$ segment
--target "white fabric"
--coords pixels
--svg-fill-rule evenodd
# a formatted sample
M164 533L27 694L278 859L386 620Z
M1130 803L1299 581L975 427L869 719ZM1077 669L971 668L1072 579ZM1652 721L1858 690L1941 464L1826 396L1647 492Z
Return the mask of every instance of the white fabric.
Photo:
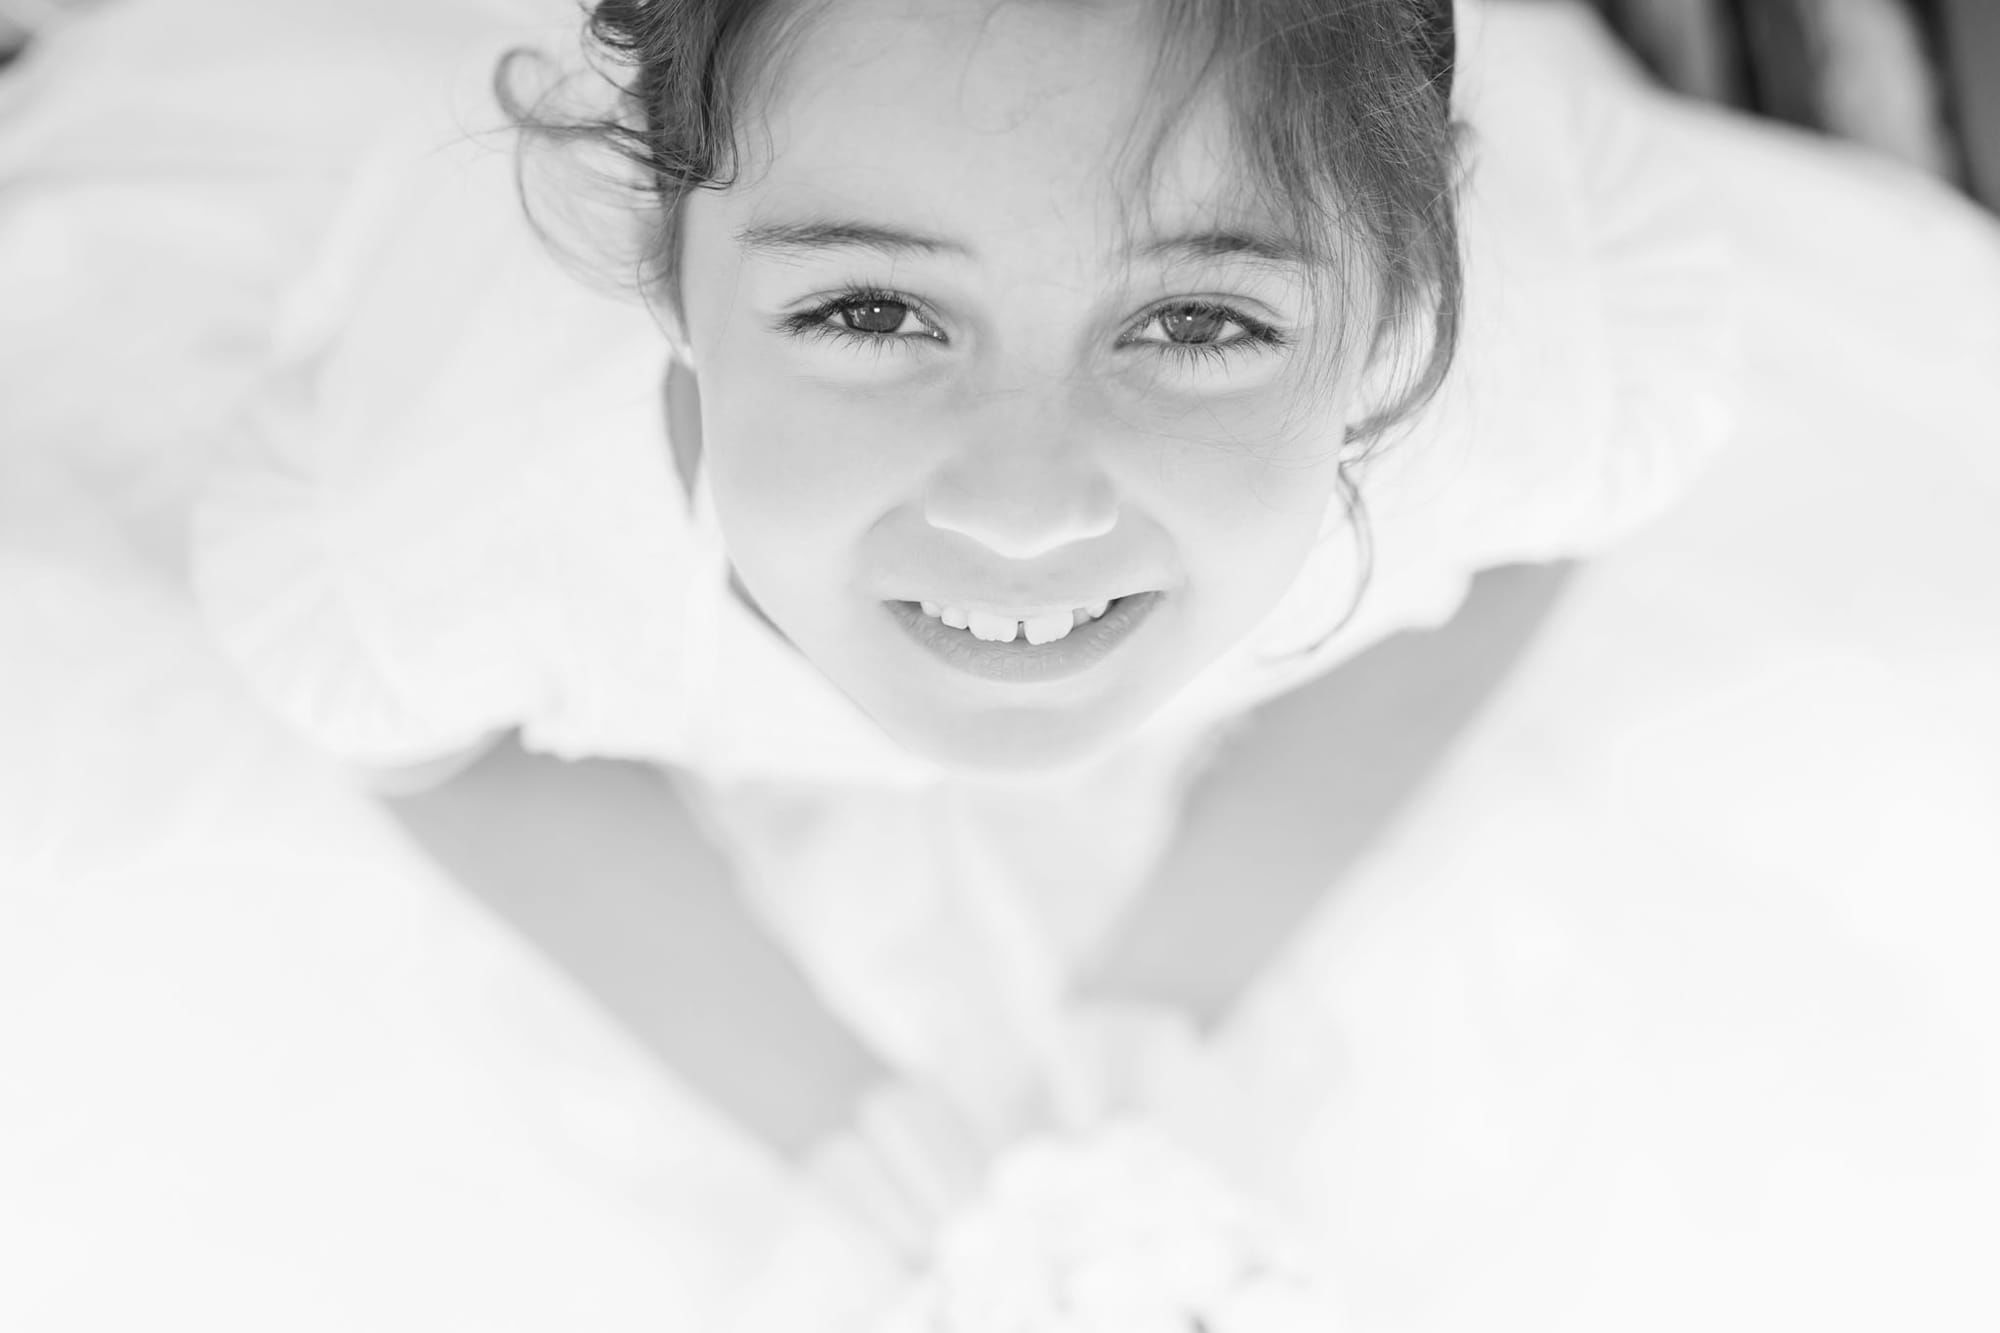
M57 21L0 80L0 284L8 300L0 337L10 384L0 399L0 430L12 445L54 446L117 506L118 517L162 560L181 561L188 501L202 487L216 430L268 368L273 318L350 200L359 167L396 135L441 137L482 123L470 91L485 79L496 43L551 33L553 18L539 0L358 0L332 7L295 0L116 0Z
M1742 253L1738 296L1748 361L1738 444L1674 510L1593 560L1527 661L1438 776L1198 1062L1259 1107L1314 1110L1288 1189L1357 1331L1987 1328L2000 1323L1987 1260L2000 1246L2000 984L1989 961L2000 927L2000 698L1998 391L2000 228L1939 188L1874 159L1682 104L1635 98L1623 107L1663 150L1701 170L1700 215ZM0 1254L0 1328L168 1329L866 1330L903 1290L889 1259L444 883L323 756L263 717L158 550L161 513L116 483L180 467L151 436L123 434L106 381L130 350L112 338L88 378L26 373L0 399L45 413L0 466ZM791 944L868 1023L871 886L849 878L834 901L774 900ZM1563 91L1598 47L1589 27L1564 13L1490 17L1511 33L1522 84ZM1121 884L1012 879L1065 966ZM88 218L96 204L45 179L7 215L7 271L33 271L16 242L53 209ZM136 38L127 62L42 93L83 102L152 65ZM453 722L453 743L513 708L499 675ZM215 403L248 385L241 350L191 339L181 354L228 361ZM108 255L144 240L119 199L98 219ZM538 660L536 697L590 715ZM102 298L145 311L149 295L116 284ZM59 365L10 340L9 367ZM881 973L881 990L952 981Z

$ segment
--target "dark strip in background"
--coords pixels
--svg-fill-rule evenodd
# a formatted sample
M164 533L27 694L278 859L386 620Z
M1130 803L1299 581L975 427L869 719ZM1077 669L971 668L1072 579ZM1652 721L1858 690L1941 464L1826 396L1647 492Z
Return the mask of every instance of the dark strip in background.
M1942 177L2000 210L2000 4L1993 0L1594 0L1601 15L1668 88L1738 109L1865 143ZM1914 50L1880 40L1880 33L1897 29L1915 34Z
M1962 145L1970 188L1986 205L2000 211L2000 4L1993 0L1941 0L1935 7L1947 66L1950 113Z

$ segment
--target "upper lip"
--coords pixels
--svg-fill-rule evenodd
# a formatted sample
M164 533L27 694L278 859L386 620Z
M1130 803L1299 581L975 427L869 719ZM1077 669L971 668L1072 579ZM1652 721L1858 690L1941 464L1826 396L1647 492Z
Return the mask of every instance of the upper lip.
M1073 601L1057 602L1027 598L1011 600L946 596L932 596L910 599L915 602L927 601L939 606L997 616L1011 615L1020 618L1043 614L1065 613L1151 590L1133 588L1122 592L1106 593Z

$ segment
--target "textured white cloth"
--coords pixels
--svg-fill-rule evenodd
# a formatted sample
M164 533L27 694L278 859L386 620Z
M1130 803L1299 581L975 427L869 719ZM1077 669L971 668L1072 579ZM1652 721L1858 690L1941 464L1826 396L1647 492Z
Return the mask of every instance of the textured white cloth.
M1285 1194L1357 1333L1913 1327L1980 1331L2000 1324L1987 1261L2000 1245L2000 992L1990 945L2000 934L2000 728L1998 403L2000 238L1992 221L1925 180L1848 150L1638 93L1620 104L1662 150L1698 169L1700 217L1742 254L1738 298L1748 362L1739 439L1674 511L1591 560L1532 654L1432 783L1193 1064L1254 1106L1305 1116L1284 1162ZM118 181L185 120L135 115L148 73L204 87L199 5L106 10L97 74L19 97L0 137L15 165L59 144L6 203L0 272L38 275L22 237L65 236L129 274L73 308L49 297L38 329L5 325L10 433L0 476L0 1128L0 1327L46 1330L683 1330L867 1332L906 1292L888 1256L615 1030L537 955L475 912L324 759L261 715L157 548L182 478L167 436L118 429L134 402L103 390L146 354L211 360L210 408L250 385L262 354L235 341L96 339L59 322L172 331L177 296L144 286L148 240L143 214L54 168L88 148ZM868 970L883 942L862 913L792 900L790 941L864 1029L915 993L951 1013L955 978ZM1562 12L1491 16L1486 41L1511 31L1521 82L1559 107L1603 52L1587 23ZM595 715L549 663L597 641L579 632L531 672L548 717ZM446 720L476 730L516 714L505 679ZM1212 1118L1210 1135L1256 1159L1264 1122ZM1098 906L1029 902L1081 941ZM375 758L418 758L462 733L440 726ZM353 158L297 169L336 201ZM59 136L101 99L120 134ZM417 478L404 494L417 517L437 488ZM366 642L408 623L377 611ZM437 726L419 690L398 703ZM968 955L993 942L961 922Z

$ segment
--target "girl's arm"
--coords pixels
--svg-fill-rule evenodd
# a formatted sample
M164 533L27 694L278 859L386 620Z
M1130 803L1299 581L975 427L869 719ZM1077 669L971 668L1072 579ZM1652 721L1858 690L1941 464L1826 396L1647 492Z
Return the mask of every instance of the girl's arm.
M751 915L727 858L712 845L672 782L646 765L595 760L572 763L527 753L508 737L452 781L423 793L389 800L388 807L451 879L534 944L700 1095L792 1162L852 1122L863 1096L886 1075L881 1063L813 994L798 967Z
M1573 562L1500 568L1479 575L1460 614L1441 630L1402 634L1258 709L1234 732L1192 790L1179 837L1103 953L1086 969L1077 989L1081 997L1159 1003L1187 1012L1202 1028L1214 1025L1318 905L1447 764L1461 733L1474 723L1486 699L1502 685L1561 595Z

